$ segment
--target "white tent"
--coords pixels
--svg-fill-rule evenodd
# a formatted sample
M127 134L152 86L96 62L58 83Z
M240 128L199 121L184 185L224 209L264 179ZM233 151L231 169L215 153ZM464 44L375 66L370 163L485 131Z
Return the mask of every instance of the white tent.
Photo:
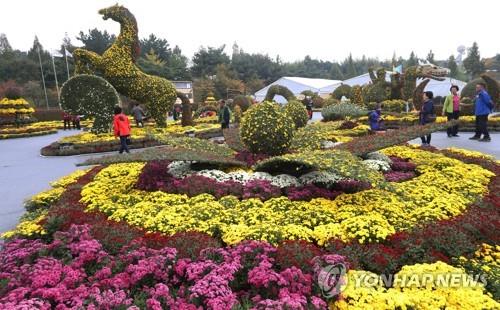
M283 77L269 85L261 89L255 93L255 98L258 102L263 101L265 97L270 86L274 85L278 85L286 87L296 96L299 96L302 91L308 90L317 93L321 96L328 96L339 84L340 86L342 81L337 80L319 79L296 77ZM285 98L281 96L277 95L274 100L279 103L285 103L287 102Z
M443 81L439 81L431 79L430 80L425 89L425 91L432 91L434 94L434 96L446 96L450 94L449 88L453 85L457 85L461 91L466 84L466 82L450 78L447 78ZM365 85L371 82L370 75L367 73L344 81L343 80L343 84L346 84L350 86L359 85ZM386 71L386 81L390 82L390 75L394 72ZM417 79L417 85L421 83L423 79Z

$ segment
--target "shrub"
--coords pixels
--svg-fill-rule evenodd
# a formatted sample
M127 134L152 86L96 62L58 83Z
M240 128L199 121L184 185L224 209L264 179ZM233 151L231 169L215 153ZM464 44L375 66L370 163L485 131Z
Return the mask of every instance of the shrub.
M212 105L205 105L207 106L202 106L197 109L195 113L195 117L200 117L203 113L208 112L212 112L216 114L217 114L218 110L216 106Z
M351 90L350 97L353 103L358 105L362 106L364 105L364 101L362 93L362 87L358 85L356 85L351 88Z
M93 75L84 75L76 75L64 83L61 89L60 100L63 109L73 114L89 116L94 118L92 133L98 133L109 132L113 116L113 112L114 106L120 105L121 102L117 92L113 86L103 78Z
M343 120L350 118L354 118L366 115L368 112L365 110L354 104L346 103L340 103L340 104L328 106L322 110L322 116L324 121L328 121Z
M339 100L344 96L348 98L350 98L351 92L351 86L344 84L342 85L341 85L334 90L332 94L332 97L338 100Z
M295 101L290 101L286 104L284 108L284 112L291 118L295 125L296 130L297 129L303 127L308 123L309 117L307 111L305 107L301 102L297 101L293 100Z
M382 102L386 100L388 96L387 95L386 89L382 87L379 85L367 85L362 90L364 102Z
M240 132L241 140L247 147L251 151L255 153L262 153L272 155L276 155L281 154L287 150L290 145L293 133L293 124L291 120L282 110L279 106L270 102L264 102L253 106L244 114L240 127Z
M233 108L235 108L237 106L239 106L244 113L251 105L252 104L252 100L248 97L243 95L239 95L233 98Z
M287 87L279 85L273 85L271 86L270 86L266 94L264 101L271 101L274 99L275 95L280 95L284 97L287 101L295 100L295 96L294 95Z
M467 97L462 97L461 99L461 103L464 104L472 104L473 102L471 98Z
M386 100L382 102L382 109L383 111L392 112L396 112L400 113L406 111L406 103L404 100L396 99L394 100ZM374 110L376 108L377 104L376 102L371 102L367 104L367 108L370 110Z
M237 104L234 108L233 112L234 118L234 123L239 124L241 122L242 114L242 108L238 105Z
M323 109L324 108L325 108L329 106L339 104L340 102L339 100L332 97L330 97L324 101Z
M21 87L11 86L5 90L5 94L4 92L6 98L9 99L13 100L21 98Z
M313 108L322 108L324 106L325 100L321 97L317 96L312 99L313 101Z

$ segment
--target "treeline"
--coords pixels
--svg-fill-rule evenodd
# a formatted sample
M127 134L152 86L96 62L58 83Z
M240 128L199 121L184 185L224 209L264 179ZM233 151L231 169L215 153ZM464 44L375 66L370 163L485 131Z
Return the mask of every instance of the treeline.
M225 46L215 47L201 47L191 59L184 55L180 47L176 45L172 47L166 39L151 34L140 40L141 55L137 62L138 66L145 72L164 77L170 80L194 80L195 101L202 101L211 93L217 98L227 98L239 94L250 94L283 76L294 76L342 80L366 73L369 67L385 67L391 70L393 66L403 65L404 68L417 64L419 59L425 59L433 63L450 68L452 77L463 79L473 78L485 70L484 61L481 60L476 43L469 50L469 55L464 61L464 66L458 66L453 56L443 61L435 60L432 50L425 57L419 58L413 51L407 58L394 55L390 60L381 60L364 56L357 60L350 55L341 62L317 60L305 55L303 60L292 62L283 62L279 56L273 58L268 55L255 53L247 53L235 43L229 56L225 51ZM45 96L40 82L41 78L39 55L42 63L44 79L48 89L47 93L50 106L57 106L56 77L54 73L51 55L59 55L54 60L59 86L67 80L68 74L72 75L74 70L73 58L69 57L67 67L64 56L65 50L71 53L76 47L68 36L64 37L58 50L51 53L45 49L36 37L31 48L27 51L22 51L12 48L5 34L0 34L0 97L3 89L14 84L22 86L24 95L37 106L46 105ZM83 48L102 54L115 40L115 35L96 29L92 29L87 32L80 32L76 39Z

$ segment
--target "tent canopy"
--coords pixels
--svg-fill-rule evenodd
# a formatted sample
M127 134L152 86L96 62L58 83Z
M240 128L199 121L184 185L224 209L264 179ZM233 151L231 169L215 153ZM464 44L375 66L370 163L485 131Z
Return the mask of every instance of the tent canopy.
M299 77L283 77L269 85L261 89L255 93L255 99L260 102L264 100L268 90L272 85L278 85L286 87L296 96L300 95L300 93L306 90L309 90L316 93L320 95L327 95L331 93L342 81L336 80L320 79L316 79ZM282 104L287 102L285 98L278 95L273 99L277 102Z

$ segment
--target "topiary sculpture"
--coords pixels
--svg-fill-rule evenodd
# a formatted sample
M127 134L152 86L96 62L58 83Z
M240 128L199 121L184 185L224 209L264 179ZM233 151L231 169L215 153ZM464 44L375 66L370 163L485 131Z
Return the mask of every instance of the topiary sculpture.
M250 98L246 96L242 95L237 95L239 96L234 97L233 102L233 107L240 106L241 110L244 112L251 106L252 102Z
M93 126L91 130L94 133L99 133L108 132L112 123L114 106L122 104L116 90L109 82L102 78L94 75L81 74L73 77L64 83L61 89L60 98L61 105L64 110L73 114L89 116L94 118Z
M191 126L193 125L192 116L192 110L191 103L188 97L183 93L179 91L176 92L177 97L181 100L182 108L182 113L181 126Z
M354 85L351 89L350 97L352 102L353 103L359 106L364 106L364 101L362 93L362 87L358 85Z
M478 83L486 83L486 89L489 94L494 102L498 104L500 101L500 89L498 82L489 76L484 74L479 78L475 79L466 84L466 85L461 91L461 98L463 103L469 103L465 98L471 99L470 104L473 101L476 95L476 91L475 88Z
M351 86L350 86L346 84L343 84L341 85L335 89L331 95L334 98L338 100L339 100L344 96L348 98L350 98L351 90Z
M322 116L324 121L330 121L345 120L354 118L366 115L368 112L364 109L355 104L349 103L339 103L341 104L331 105L327 107L322 109Z
M261 153L271 155L278 155L284 153L289 147L292 139L294 127L293 123L289 116L276 104L271 102L266 101L252 106L245 112L240 125L240 136L243 143L252 153Z
M266 94L264 101L273 101L275 95L280 95L284 97L287 101L295 100L296 99L294 95L287 87L279 85L275 84L277 85L274 85L270 86Z
M14 124L18 125L33 122L32 114L36 111L30 106L29 102L22 98L12 98L18 96L10 96L5 98L0 100L0 125Z
M126 7L115 5L99 11L105 20L111 19L121 24L120 34L114 43L104 52L102 56L90 51L83 49L76 49L73 54L75 61L75 72L79 74L83 73L92 74L99 72L122 94L133 99L146 104L149 112L156 122L157 126L162 127L166 126L166 115L172 108L176 98L176 91L174 85L166 79L159 77L146 74L141 71L135 64L136 60L139 55L139 50L138 29L136 19Z
M295 129L297 129L306 126L307 123L309 119L309 116L305 107L302 103L298 101L292 100L287 103L284 107L284 112L291 118L295 125Z

